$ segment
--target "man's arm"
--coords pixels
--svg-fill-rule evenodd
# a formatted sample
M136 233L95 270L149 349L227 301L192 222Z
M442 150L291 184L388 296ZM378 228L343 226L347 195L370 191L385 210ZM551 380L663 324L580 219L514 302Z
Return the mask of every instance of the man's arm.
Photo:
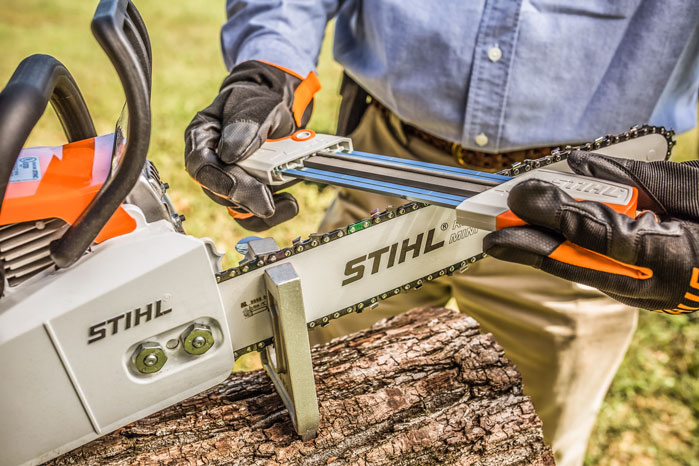
M327 22L335 15L343 0L228 0L226 7L228 19L221 30L221 45L226 66L230 70L235 66L246 60L262 60L292 70L303 77L315 69Z

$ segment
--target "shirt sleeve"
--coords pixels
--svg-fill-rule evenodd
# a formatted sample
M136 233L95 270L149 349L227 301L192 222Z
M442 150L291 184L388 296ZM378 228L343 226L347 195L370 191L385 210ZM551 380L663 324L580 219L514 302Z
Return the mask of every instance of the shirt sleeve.
M225 64L230 71L238 63L248 60L263 60L284 67L304 76L315 69L327 22L333 17L343 0L227 0L226 10L228 19L221 30L221 43Z

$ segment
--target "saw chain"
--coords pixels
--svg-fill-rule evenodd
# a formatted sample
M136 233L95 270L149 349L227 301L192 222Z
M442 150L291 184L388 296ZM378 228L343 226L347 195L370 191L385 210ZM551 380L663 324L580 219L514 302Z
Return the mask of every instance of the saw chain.
M298 238L289 246L272 253L258 256L245 260L238 265L218 273L215 279L220 283L237 278L249 273L311 250L333 243L356 233L410 214L431 205L424 202L410 202L398 207L389 206L383 211L375 211L368 217L325 233L314 233L305 239ZM593 151L651 134L663 135L667 143L667 152L664 157L667 160L675 143L675 134L673 130L667 130L663 127L646 125L638 125L621 134L604 136L593 141L573 146L569 145L555 149L548 155L535 159L528 159L514 164L509 168L497 172L498 175L517 177L532 170L552 165L566 160L571 152L576 150ZM388 290L375 296L371 296L350 306L335 311L307 323L308 331L320 327L325 327L340 317L355 313L360 313L375 308L382 301L399 294L419 289L427 282L458 272L465 272L470 265L486 257L487 253L481 253L461 260L447 267L437 270L397 287ZM272 337L235 350L234 354L236 359L242 355L254 351L261 351L274 342Z

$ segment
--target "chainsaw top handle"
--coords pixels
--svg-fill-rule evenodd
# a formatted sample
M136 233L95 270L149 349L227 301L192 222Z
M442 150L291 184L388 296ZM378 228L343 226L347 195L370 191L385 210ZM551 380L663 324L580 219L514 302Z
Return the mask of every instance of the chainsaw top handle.
M110 59L119 76L125 93L128 112L128 135L123 155L115 172L104 184L102 188L63 236L51 243L51 256L58 267L67 267L74 263L89 247L107 222L134 186L145 163L149 144L151 124L150 102L152 54L148 34L144 23L135 7L130 0L101 0L94 15L91 26L93 34Z

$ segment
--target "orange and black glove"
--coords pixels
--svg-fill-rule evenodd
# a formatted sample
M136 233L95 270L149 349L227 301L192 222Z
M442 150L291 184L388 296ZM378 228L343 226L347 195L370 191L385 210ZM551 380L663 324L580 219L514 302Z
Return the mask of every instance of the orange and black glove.
M499 259L529 265L565 279L597 288L618 301L631 306L673 314L690 313L699 310L699 161L679 163L669 162L641 162L577 151L570 155L568 163L576 173L635 186L639 191L638 208L647 210L634 219L618 213L602 203L575 200L552 184L536 180L522 182L511 190L507 204L515 214L527 222L528 226L506 228L488 235L484 240L484 251Z
M245 172L236 163L250 156L268 139L276 139L289 136L308 122L312 109L313 94L321 87L316 74L312 72L305 79L287 70L259 61L246 61L236 66L224 80L218 95L210 106L197 113L185 131L185 165L188 172L204 189L205 193L216 202L228 207L229 212L244 228L255 231L261 231L290 219L298 213L298 204L290 193L273 194L268 187Z

